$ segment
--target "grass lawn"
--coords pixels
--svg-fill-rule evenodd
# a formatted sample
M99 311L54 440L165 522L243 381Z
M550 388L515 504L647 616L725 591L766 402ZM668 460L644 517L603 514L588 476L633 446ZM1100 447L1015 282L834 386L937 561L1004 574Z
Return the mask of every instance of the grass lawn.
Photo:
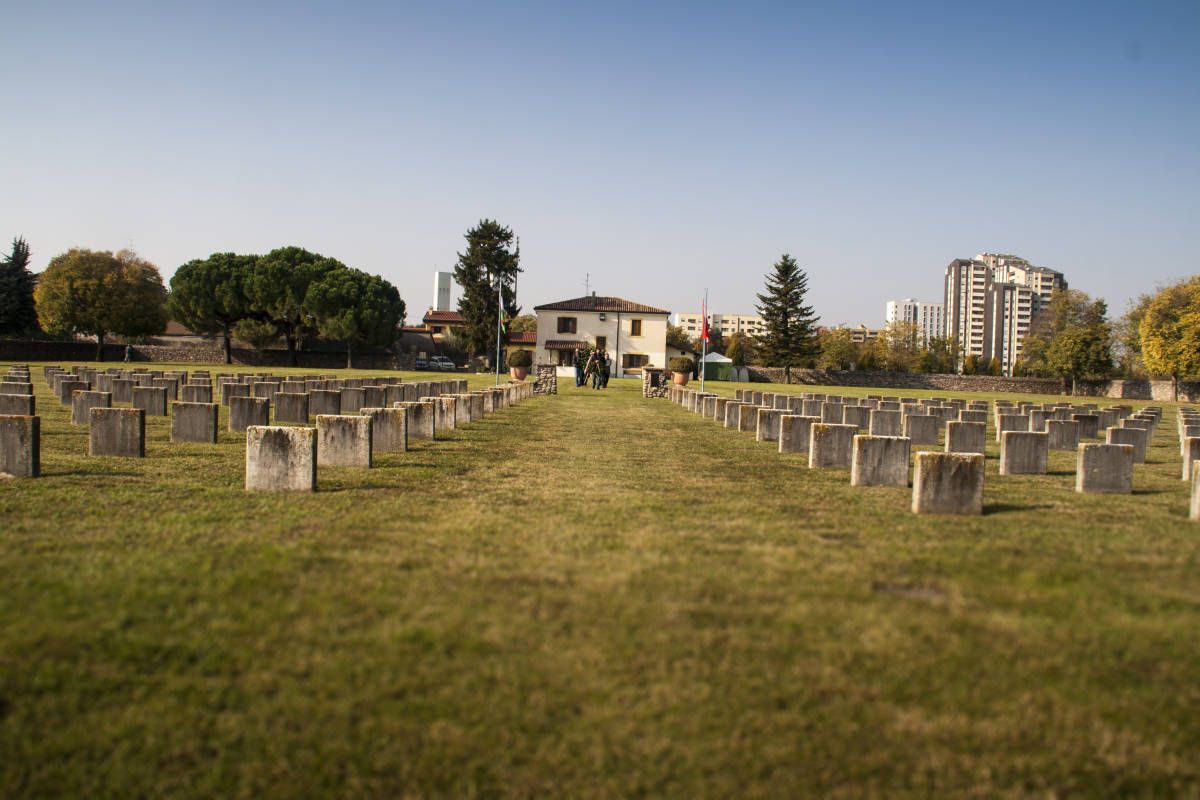
M74 427L31 363L42 429L42 478L0 481L0 797L600 796L747 797L832 796L1200 796L1200 526L1190 520L1171 403L1144 465L1135 466L1133 496L1075 495L1073 453L1051 453L1046 476L999 476L991 421L983 518L914 517L908 489L851 488L847 471L823 470L662 400L645 400L633 380L615 380L601 393L560 381L558 397L535 397L403 453L378 454L372 470L322 469L313 495L243 492L244 436L222 432L219 445L171 445L167 418L147 418L147 459L90 458L85 427ZM838 387L838 394L933 394ZM732 396L735 385L708 382L707 389ZM472 389L495 380L473 375Z

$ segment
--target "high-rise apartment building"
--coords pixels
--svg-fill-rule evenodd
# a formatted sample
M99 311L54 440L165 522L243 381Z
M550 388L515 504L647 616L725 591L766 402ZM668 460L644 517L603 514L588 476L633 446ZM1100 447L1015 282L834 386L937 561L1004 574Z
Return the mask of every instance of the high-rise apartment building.
M958 342L961 360L973 355L986 364L994 358L999 360L1004 374L1009 375L1019 358L1034 315L1047 305L1053 291L1068 288L1062 272L1032 265L1025 259L1009 254L981 253L970 259L955 259L945 269L945 315L947 335Z
M927 344L932 339L945 336L944 304L922 302L911 298L887 302L885 312L885 323L890 324L897 322L916 324L922 344Z

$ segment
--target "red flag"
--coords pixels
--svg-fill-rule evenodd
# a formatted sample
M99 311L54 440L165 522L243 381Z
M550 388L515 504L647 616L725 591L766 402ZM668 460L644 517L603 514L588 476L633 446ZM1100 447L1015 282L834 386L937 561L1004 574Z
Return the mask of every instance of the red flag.
M702 338L705 342L709 342L709 329L707 317L706 302L705 298L702 302Z

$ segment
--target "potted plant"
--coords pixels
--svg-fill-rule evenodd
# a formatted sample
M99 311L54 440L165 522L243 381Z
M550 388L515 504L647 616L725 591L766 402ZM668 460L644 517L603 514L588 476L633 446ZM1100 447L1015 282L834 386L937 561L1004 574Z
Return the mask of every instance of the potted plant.
M669 369L673 373L672 380L675 385L683 386L687 384L691 374L695 369L695 363L691 358L685 357L676 357L669 360Z
M529 351L517 349L512 351L508 354L507 361L513 380L520 381L524 380L532 363L532 355Z

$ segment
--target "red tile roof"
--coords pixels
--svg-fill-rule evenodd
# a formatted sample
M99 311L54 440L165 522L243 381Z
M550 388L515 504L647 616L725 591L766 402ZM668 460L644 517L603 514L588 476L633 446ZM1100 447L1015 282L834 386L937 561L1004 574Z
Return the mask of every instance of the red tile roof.
M548 350L574 350L581 349L588 346L588 342L573 340L547 340L544 347Z
M537 306L534 311L585 311L596 312L601 311L626 312L648 314L670 314L668 311L637 303L616 297L601 297L593 295Z
M466 324L463 318L457 311L439 310L428 310L424 316L422 322L427 323Z
M528 344L532 345L536 344L536 332L513 332L509 333L507 341L511 344Z

